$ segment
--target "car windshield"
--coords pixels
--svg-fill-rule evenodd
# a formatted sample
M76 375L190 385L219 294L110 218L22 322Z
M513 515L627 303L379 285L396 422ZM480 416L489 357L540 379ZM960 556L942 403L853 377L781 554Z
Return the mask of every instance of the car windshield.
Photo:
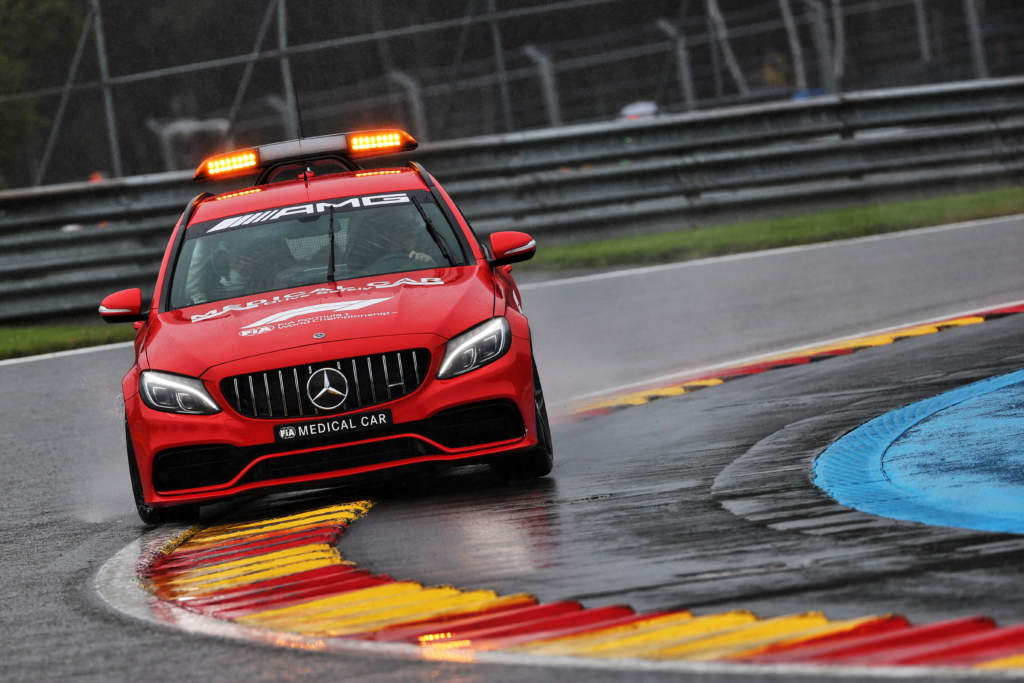
M451 225L427 192L408 192L392 194L345 198L278 208L191 225L187 230L172 277L170 305L172 309L275 290L376 275L464 264L464 255Z

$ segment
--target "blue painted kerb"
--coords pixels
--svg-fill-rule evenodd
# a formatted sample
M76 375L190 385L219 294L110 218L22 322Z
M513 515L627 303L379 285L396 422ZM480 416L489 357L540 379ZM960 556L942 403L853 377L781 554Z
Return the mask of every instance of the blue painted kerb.
M873 514L903 520L992 531L1024 533L1024 370L970 384L882 415L849 432L819 455L813 466L813 482L841 504Z

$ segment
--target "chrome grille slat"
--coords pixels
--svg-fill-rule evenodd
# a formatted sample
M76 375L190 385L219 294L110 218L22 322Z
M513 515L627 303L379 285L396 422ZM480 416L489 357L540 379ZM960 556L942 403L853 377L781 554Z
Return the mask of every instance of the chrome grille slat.
M361 395L356 359L354 357L351 362L353 377L353 385L356 396L356 406L360 407L363 405Z
M257 417L259 416L259 412L257 404L252 375L248 375L248 383L252 404L252 409L253 415Z
M302 396L301 390L299 382L297 368L292 368L293 372L294 379L297 399L298 405L298 410L299 416L304 416Z
M391 401L391 380L390 373L387 372L387 356L381 353L381 365L384 366L384 386L387 390L387 399Z
M267 372L263 372L263 381L267 400L268 412L268 416L273 417L274 415L273 403L270 392L270 389Z
M430 353L425 349L408 349L379 354L321 361L312 364L272 369L224 378L221 382L222 394L236 411L245 416L268 419L287 419L340 413L371 406L400 398L418 389L425 379L425 370L429 365ZM306 394L305 382L314 371L326 367L334 367L349 380L349 392L344 402L337 410L327 411L314 407ZM277 373L277 383L272 380L273 373ZM294 400L287 395L294 389ZM248 384L248 393L244 392L243 384ZM262 383L261 392L256 386ZM361 367L365 362L365 372ZM266 406L259 404L265 400Z
M288 406L282 370L277 371L278 376L282 399L282 411L284 416L288 416Z
M390 374L388 368L388 355L383 353L380 357L384 370L384 376L385 384L387 389L388 399L391 400L393 392L391 391L396 387L402 387L404 390L404 381L392 383L390 380ZM400 354L397 353L393 355L398 359L399 368L401 367Z
M372 363L372 357L366 357L368 372L369 380L369 384L371 391L371 395L372 401L375 405L377 403L376 390L375 390L373 374Z
M348 389L348 392L341 406L342 409L348 410L350 403L350 398L352 391L352 385L350 381ZM345 373L342 369L342 363L339 359L335 364L337 370L345 377ZM349 379L346 375L346 381Z
M309 375L313 374L313 366L306 366L306 371L308 371L306 378L306 382L309 383ZM317 415L321 414L321 410L320 410L313 405L313 415Z

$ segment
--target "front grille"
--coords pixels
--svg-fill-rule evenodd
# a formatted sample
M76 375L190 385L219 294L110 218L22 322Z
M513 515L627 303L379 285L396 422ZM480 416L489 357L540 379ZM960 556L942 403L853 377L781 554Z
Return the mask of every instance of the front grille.
M405 396L419 387L425 378L430 364L430 352L426 349L411 349L277 369L225 378L220 385L221 391L233 409L247 417L271 419L293 418L335 414L373 406ZM336 369L344 375L348 384L348 392L344 402L334 410L322 410L314 405L307 394L306 385L311 373L326 367Z

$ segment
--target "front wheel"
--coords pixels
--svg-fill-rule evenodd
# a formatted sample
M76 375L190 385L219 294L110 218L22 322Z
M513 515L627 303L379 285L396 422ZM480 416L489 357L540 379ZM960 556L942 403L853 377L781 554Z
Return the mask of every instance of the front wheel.
M139 472L134 452L131 435L126 420L125 423L126 448L129 472L133 496L137 513L141 521L149 527L172 522L192 522L198 519L198 505L193 505L159 508L148 505L145 501Z
M537 445L529 451L510 454L504 457L496 463L497 470L505 478L511 480L530 479L543 477L551 472L553 465L553 444L544 396L535 362L533 368L535 416L535 425L538 441Z

